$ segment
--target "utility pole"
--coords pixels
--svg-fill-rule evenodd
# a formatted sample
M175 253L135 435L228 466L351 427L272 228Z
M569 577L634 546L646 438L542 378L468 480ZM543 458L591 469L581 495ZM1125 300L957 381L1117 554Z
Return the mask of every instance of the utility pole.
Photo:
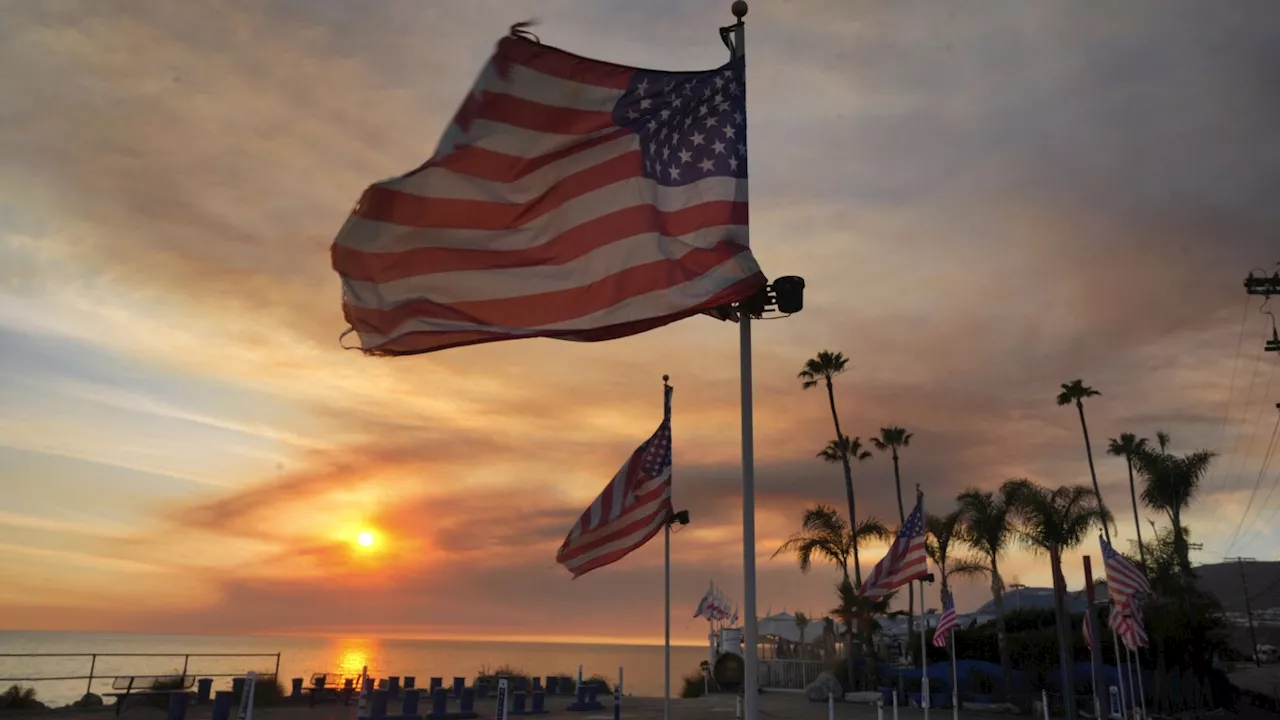
M1256 562L1255 558L1234 557L1236 558L1225 558L1229 561L1236 561L1238 565L1242 584L1243 594L1248 621L1254 661L1256 666L1261 666L1258 650L1258 646L1252 612L1244 566L1244 562Z

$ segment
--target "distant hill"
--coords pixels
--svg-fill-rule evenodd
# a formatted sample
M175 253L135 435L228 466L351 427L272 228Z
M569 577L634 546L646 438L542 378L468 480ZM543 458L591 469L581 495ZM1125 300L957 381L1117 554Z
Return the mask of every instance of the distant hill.
M1244 595L1239 564L1229 562L1203 565L1195 567L1200 588L1216 596L1228 612L1245 613ZM1274 561L1243 562L1245 583L1248 587L1249 597L1254 612L1273 608L1280 608L1280 562Z
M1018 609L1045 609L1052 610L1054 606L1053 592L1052 588L1023 587L1005 591L1003 599L1006 611ZM1084 591L1076 591L1068 594L1067 604L1069 613L1083 613L1087 605ZM979 615L995 615L994 601L989 601L973 613ZM1100 599L1107 596L1105 583L1097 583L1096 597Z

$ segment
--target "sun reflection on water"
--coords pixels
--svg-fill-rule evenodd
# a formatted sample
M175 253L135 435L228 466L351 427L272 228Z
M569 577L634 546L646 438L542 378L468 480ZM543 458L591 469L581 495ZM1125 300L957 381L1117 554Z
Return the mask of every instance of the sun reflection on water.
M358 677L364 668L368 667L369 673L376 676L378 669L376 665L377 659L381 654L379 644L376 640L366 639L338 639L333 641L334 652L331 656L336 657L336 666L333 671L340 673L345 677Z

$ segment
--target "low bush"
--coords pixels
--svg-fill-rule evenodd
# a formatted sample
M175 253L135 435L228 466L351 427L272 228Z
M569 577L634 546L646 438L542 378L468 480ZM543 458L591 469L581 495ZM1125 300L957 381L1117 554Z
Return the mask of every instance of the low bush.
M0 709L16 710L21 709L37 709L45 707L37 698L37 693L35 687L26 687L15 684L8 688L4 693L0 694Z

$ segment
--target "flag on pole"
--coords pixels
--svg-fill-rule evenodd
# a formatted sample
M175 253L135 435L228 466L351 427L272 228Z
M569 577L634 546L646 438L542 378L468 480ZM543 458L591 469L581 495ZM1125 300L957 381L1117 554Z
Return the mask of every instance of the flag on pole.
M927 556L925 546L925 532L922 507L922 496L918 496L917 504L900 529L894 542L885 556L873 569L859 590L859 595L870 597L880 597L909 582L927 576Z
M943 604L943 612L936 627L932 643L936 647L945 647L948 642L950 634L958 625L957 617L952 596L949 593Z
M1151 586L1141 569L1115 550L1104 538L1100 538L1101 550L1103 555L1109 595L1118 602L1135 596L1154 594Z
M542 44L518 26L496 48L427 163L403 175L375 183L366 190L331 246L332 265L342 280L344 315L368 355L406 355L480 343L534 337L596 342L633 335L746 299L766 284L749 247L744 62L741 56L712 71L655 72L584 58Z
M666 386L664 394L664 416L655 433L641 444L572 528L557 553L557 562L565 566L575 578L589 571L617 561L644 544L659 532L671 514L671 488L672 468L671 445L671 401L673 388Z
M693 616L695 618L705 616L710 620L713 585L709 587L700 600Z
M1140 607L1134 599L1129 601L1116 601L1112 607L1109 622L1125 646L1131 651L1135 651L1140 647L1146 647L1149 643L1149 639L1144 627L1144 620L1142 616Z
M1086 611L1083 615L1082 623L1084 640L1087 648L1091 650L1093 649L1093 640L1091 631L1090 616L1090 611Z
M730 625L734 625L736 626L739 622L739 616L738 607L736 603L735 603L730 620Z

